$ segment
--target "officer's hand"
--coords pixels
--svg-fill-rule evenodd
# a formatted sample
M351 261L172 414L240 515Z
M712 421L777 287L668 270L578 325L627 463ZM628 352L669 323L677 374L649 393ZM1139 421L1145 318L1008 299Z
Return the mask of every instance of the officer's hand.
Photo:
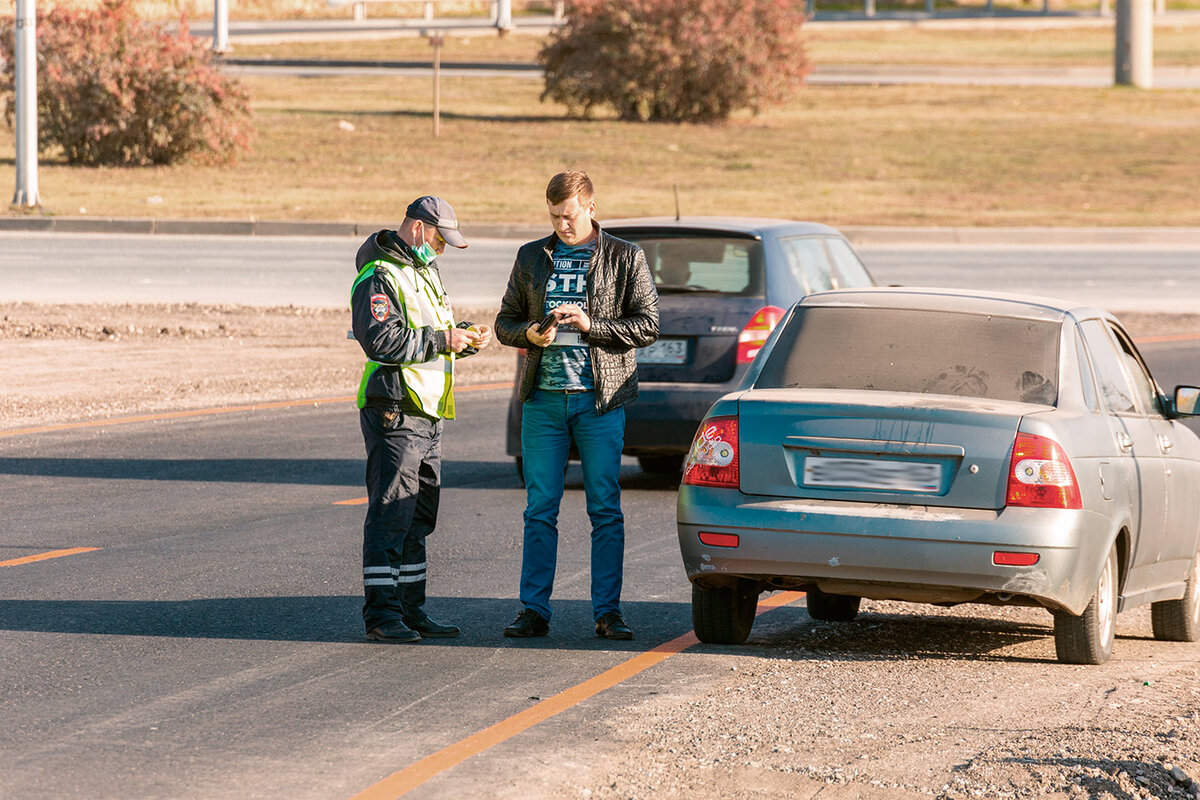
M451 328L447 332L449 349L455 353L460 353L467 347L472 345L476 335L468 329L456 328Z
M557 332L557 321L544 333L538 333L538 323L534 322L527 327L525 331L525 336L530 343L538 347L543 348L547 347L555 339Z
M471 345L480 350L484 349L492 340L492 332L490 327L484 324L475 324L466 330L475 334L475 338Z
M577 304L564 304L559 306L555 309L559 324L569 324L574 326L580 331L585 334L589 332L591 327L591 320L589 315Z

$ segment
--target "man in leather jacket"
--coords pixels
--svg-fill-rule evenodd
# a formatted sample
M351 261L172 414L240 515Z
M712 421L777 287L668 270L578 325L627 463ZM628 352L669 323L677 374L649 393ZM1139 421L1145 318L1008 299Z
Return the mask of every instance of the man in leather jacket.
M636 245L606 234L595 221L594 186L585 173L570 171L555 175L547 186L546 199L555 233L520 247L496 321L496 337L505 344L526 349L519 389L522 406L522 461L527 492L520 594L523 610L503 634L514 638L547 635L558 540L557 518L564 487L563 477L572 441L580 457L591 526L591 593L596 636L629 640L633 635L620 610L624 544L624 525L618 480L624 435L624 406L637 397L636 348L648 346L658 338L658 297L643 251Z

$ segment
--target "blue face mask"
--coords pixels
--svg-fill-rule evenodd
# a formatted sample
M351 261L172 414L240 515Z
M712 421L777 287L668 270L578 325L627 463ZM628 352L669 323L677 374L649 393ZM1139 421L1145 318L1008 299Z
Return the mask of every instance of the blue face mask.
M420 266L425 266L432 262L437 256L437 252L424 240L424 227L423 225L422 234L419 240L419 245L415 245L411 249Z

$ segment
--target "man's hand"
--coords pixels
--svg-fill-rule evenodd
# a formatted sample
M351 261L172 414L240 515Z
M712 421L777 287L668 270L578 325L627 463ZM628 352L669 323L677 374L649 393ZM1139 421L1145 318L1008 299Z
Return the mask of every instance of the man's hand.
M476 324L466 329L467 331L475 334L475 339L470 344L479 350L484 349L492 340L492 332L490 327L484 324Z
M559 324L568 324L573 325L581 332L585 334L589 332L591 328L591 318L578 304L564 304L559 306L554 310Z
M460 353L466 348L473 345L478 335L468 329L456 328L451 328L447 330L448 345L450 350L455 353Z
M538 325L539 321L534 321L525 330L526 339L532 344L540 348L545 348L555 339L557 332L557 321L553 324L543 333L538 333Z

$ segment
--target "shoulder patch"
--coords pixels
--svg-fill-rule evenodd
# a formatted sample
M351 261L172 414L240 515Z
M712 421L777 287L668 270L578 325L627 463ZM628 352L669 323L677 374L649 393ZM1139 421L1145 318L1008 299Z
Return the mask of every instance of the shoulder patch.
M390 303L387 294L375 294L370 297L370 305L372 316L378 321L383 321L390 314Z

